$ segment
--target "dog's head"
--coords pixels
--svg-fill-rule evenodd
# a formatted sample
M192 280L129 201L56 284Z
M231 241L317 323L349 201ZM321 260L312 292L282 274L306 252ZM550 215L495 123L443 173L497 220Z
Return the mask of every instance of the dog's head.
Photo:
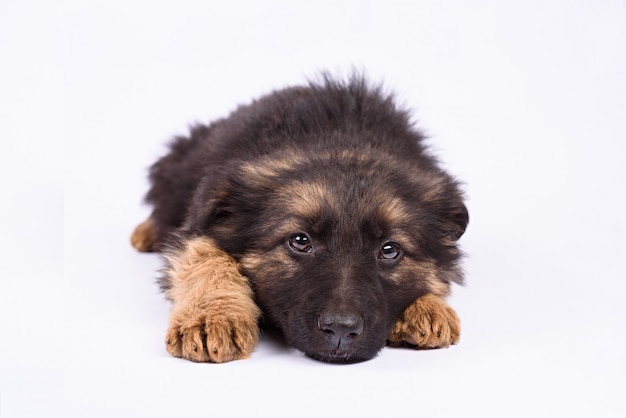
M350 153L308 156L296 150L238 166L224 185L205 185L207 192L198 194L190 224L209 234L228 252L239 260L244 274L249 277L265 319L282 330L289 344L316 359L332 362L349 362L370 359L383 347L395 322L406 307L418 297L426 293L447 294L450 282L463 280L457 264L461 254L455 243L465 230L468 216L456 182L432 166L423 169L387 156Z

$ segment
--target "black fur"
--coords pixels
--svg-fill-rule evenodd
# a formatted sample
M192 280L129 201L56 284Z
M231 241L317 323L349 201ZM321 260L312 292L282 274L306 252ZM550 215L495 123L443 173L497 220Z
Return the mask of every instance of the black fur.
M155 250L162 250L192 236L209 236L224 250L242 262L243 273L249 277L266 321L280 327L290 344L315 358L330 361L357 361L373 357L382 348L396 319L413 300L431 291L432 285L423 275L420 265L435 265L437 281L462 283L457 242L467 226L468 218L458 183L441 169L425 148L423 135L414 127L407 112L398 108L392 97L357 76L345 83L326 76L322 82L278 91L237 109L228 118L193 127L189 136L175 138L169 153L150 168L151 187L146 200L154 206L152 217L157 235ZM320 318L359 318L364 328L354 341L331 340L321 331ZM297 184L323 185L324 195L314 216L293 213L293 208L313 196L284 195ZM312 252L295 252L288 242L297 233L306 234L313 243ZM380 258L382 244L401 241L401 255L391 262ZM266 260L254 269L247 269L245 261L251 254ZM283 232L286 220L297 227ZM262 169L250 171L249 166L263 168L266 161L268 173ZM393 198L403 203L400 208L392 207ZM161 284L164 289L170 287L166 277Z

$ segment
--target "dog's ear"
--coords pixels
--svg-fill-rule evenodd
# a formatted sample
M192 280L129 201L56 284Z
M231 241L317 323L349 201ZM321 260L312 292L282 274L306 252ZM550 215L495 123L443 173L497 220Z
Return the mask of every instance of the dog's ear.
M209 200L206 205L202 222L206 226L218 223L230 216L233 212L230 191L227 189L223 189Z
M452 225L451 232L451 236L455 241L459 239L465 232L469 222L469 214L466 205L462 202L460 202L452 208L450 220Z
M202 181L193 198L184 229L200 233L206 231L211 226L219 223L225 220L233 212L231 198L231 188L230 183L225 181L220 184L211 184L207 181Z
M425 194L424 203L429 206L437 218L440 226L440 238L445 245L455 245L455 242L459 240L466 231L469 221L469 215L468 210L464 202L464 197L459 184L457 182L446 179L442 180L438 177L433 184L429 185L432 192L428 191Z
M451 186L448 190L444 189L444 193L439 195L434 207L442 225L442 241L447 245L454 245L462 237L466 230L469 222L469 215L468 210L463 200L463 196L456 186Z

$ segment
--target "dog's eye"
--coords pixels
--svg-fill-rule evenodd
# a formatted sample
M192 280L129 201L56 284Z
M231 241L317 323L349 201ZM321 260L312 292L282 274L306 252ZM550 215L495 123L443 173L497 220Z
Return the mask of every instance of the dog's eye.
M307 253L311 252L313 248L310 240L308 236L302 233L298 233L291 236L288 241L290 248L294 250L294 251Z
M384 261L388 261L395 260L399 257L401 253L401 249L399 245L395 243L391 242L386 242L381 248L378 257L379 260Z

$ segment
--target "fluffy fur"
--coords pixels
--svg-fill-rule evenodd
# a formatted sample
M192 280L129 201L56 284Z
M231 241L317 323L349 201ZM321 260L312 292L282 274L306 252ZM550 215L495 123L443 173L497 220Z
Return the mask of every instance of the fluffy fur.
M387 343L433 348L457 343L460 334L459 319L444 300L452 283L463 283L459 262L462 255L457 243L467 227L468 214L458 182L441 169L424 147L422 134L411 123L407 112L397 107L393 99L357 76L344 83L327 77L322 82L277 91L233 112L228 118L192 128L189 136L174 138L169 153L154 164L150 171L151 186L146 199L154 207L150 219L139 225L130 240L137 250L163 252L167 266L159 284L172 302L172 317L166 340L170 354L196 361L225 361L248 357L258 338L257 319L280 328L288 343L315 359L333 362L350 362L371 359Z

